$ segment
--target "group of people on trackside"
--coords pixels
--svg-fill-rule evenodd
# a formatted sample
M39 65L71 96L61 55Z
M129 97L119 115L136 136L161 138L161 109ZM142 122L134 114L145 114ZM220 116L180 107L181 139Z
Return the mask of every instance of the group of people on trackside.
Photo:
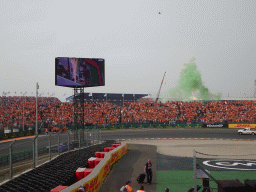
M150 159L148 159L148 161L145 165L144 170L145 175L146 173L147 183L150 185L152 181L152 164ZM129 182L126 182L125 189L123 190L120 191L134 192L132 187L131 186L131 181L127 181ZM147 192L144 190L144 186L142 185L141 185L139 190L135 191L138 192ZM164 192L169 192L169 190L167 187Z

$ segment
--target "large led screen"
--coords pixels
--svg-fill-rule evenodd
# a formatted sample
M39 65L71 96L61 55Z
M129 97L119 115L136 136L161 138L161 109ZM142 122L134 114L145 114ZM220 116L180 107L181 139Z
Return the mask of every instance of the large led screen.
M74 87L88 87L101 86L105 86L105 76L104 59L79 58L78 58L57 57L59 58L55 58L55 85L59 86Z

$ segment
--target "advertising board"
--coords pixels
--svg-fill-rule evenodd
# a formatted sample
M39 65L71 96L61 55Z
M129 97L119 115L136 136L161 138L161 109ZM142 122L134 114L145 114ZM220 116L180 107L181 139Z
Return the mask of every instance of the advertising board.
M239 129L248 127L252 128L256 128L256 124L228 124L228 128L241 128Z
M228 124L220 123L218 124L203 124L203 128L228 128Z

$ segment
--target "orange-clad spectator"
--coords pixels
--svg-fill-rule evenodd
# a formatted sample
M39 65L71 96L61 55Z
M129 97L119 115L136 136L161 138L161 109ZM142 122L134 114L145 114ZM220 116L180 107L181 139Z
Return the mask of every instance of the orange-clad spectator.
M47 136L48 134L48 129L46 127L45 132Z
M131 181L129 181L125 184L127 185L125 186L127 191L129 192L133 192L133 188L131 186Z

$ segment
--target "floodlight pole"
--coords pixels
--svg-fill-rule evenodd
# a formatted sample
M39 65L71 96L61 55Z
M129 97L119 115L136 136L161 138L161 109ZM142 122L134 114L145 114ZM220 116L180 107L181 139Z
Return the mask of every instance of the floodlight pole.
M23 133L24 131L24 97L23 99Z
M39 86L37 82L36 85L36 133L35 148L35 167L37 166L38 158L38 92Z
M23 130L24 132L24 97L23 99ZM22 95L24 96L27 92ZM26 96L25 98L26 99ZM26 100L25 100L25 101L26 101Z

